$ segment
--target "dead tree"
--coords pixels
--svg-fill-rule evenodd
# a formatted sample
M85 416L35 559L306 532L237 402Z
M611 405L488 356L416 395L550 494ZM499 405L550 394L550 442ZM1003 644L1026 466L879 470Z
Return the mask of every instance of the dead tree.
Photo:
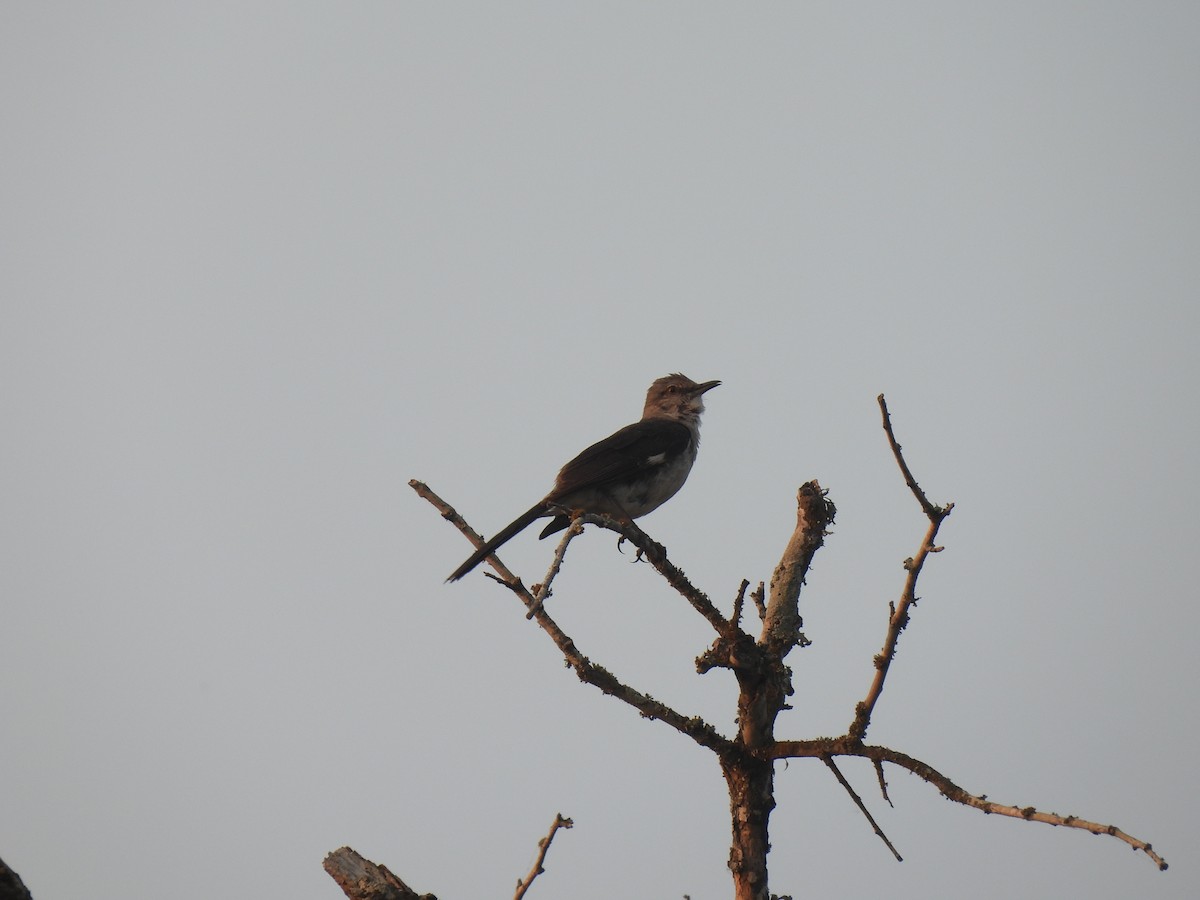
M761 581L754 590L743 580L727 617L641 531L589 514L576 519L561 541L547 575L540 584L527 587L494 556L489 558L497 582L509 589L558 648L580 679L634 708L643 717L658 720L716 754L729 789L732 835L729 862L736 900L768 900L769 819L774 806L774 769L776 760L814 758L826 765L898 860L899 855L837 767L837 757L860 757L873 762L881 791L886 800L885 763L907 770L934 786L947 798L980 811L1110 835L1141 851L1163 871L1168 865L1149 845L1113 826L1039 810L1032 806L1005 805L968 792L928 763L886 746L865 742L872 715L881 697L900 637L915 609L917 582L930 555L943 550L936 542L939 529L954 507L931 502L912 474L895 437L884 396L878 398L885 435L905 481L929 522L914 555L903 563L907 574L898 600L891 603L887 629L864 699L856 705L846 732L838 738L785 739L775 736L775 723L792 693L791 672L785 660L794 648L805 645L798 599L814 554L822 545L837 510L815 480L799 488L796 528L767 588ZM614 530L637 546L647 560L714 630L713 644L696 659L697 672L730 669L739 686L736 733L727 736L699 717L689 716L619 680L608 669L586 657L543 607L568 546L586 523ZM478 547L484 541L455 510L419 481L411 481L412 487ZM743 623L748 596L762 625L755 636ZM545 846L534 869L540 872Z

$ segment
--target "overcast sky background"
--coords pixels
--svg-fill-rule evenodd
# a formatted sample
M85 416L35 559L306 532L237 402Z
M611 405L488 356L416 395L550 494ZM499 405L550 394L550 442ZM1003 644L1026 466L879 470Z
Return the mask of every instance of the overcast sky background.
M1110 822L1153 843L1173 865L1167 874L1114 840L981 814L947 802L918 778L891 769L888 809L866 764L842 766L906 859L898 865L820 763L779 766L770 863L773 892L816 896L1190 898L1199 894L1196 775L1197 333L1200 311L1200 6L1193 3L410 4L9 2L0 7L0 417L0 853L40 899L342 896L320 861L345 843L443 899L509 896L557 811L578 823L557 838L531 897L728 898L728 795L711 755L578 681L512 598L481 575L443 585L469 545L405 484L420 477L489 534L541 496L566 458L638 416L648 382L672 370L724 383L708 396L700 458L684 491L642 524L726 611L741 578L767 579L792 530L796 486L817 477L840 511L801 601L811 647L791 655L797 693L778 734L798 738L845 732L924 526L880 432L875 396L885 391L910 464L935 501L955 500L870 734L992 799ZM694 674L708 625L604 533L577 541L548 608L585 653L644 691L730 731L735 693L729 673ZM503 556L528 582L540 580L554 547L525 534Z

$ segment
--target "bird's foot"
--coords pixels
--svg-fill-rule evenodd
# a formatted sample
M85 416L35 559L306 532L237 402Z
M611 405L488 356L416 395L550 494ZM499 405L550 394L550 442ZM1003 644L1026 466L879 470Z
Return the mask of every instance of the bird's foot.
M647 547L638 547L634 558L631 562L636 563L646 561L644 562L658 563L664 561L666 556L666 551L664 546L647 538ZM628 539L624 536L619 536L617 544L618 551L624 553L621 549L622 544Z
M635 557L631 562L636 563L644 561L645 552L641 547L637 547ZM617 546L618 552L623 553L622 546L628 539L623 535L618 536Z

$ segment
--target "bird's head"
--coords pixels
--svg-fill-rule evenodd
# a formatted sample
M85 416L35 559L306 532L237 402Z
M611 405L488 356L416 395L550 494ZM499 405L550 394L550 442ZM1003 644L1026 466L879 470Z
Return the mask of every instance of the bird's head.
M703 394L721 383L717 380L698 383L681 374L675 373L655 380L648 390L643 414L643 418L669 418L689 424L698 423L700 414L704 411Z

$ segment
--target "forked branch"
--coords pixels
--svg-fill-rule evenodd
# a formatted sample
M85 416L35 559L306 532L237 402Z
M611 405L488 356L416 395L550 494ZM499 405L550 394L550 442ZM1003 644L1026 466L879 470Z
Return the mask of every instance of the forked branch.
M848 731L849 736L858 740L864 739L876 704L881 696L889 669L894 659L899 636L909 622L910 608L915 605L917 582L928 554L941 550L934 542L940 526L953 509L953 502L941 507L931 503L916 481L904 458L901 447L895 437L885 399L881 393L877 399L881 410L883 425L894 456L906 482L929 520L929 526L916 553L904 563L907 575L899 602L893 605L882 650L874 659L875 673L865 699L856 706L854 719Z
M877 764L890 763L911 772L938 789L947 799L979 810L987 814L1001 815L1112 836L1147 855L1164 872L1168 867L1167 862L1146 842L1132 836L1113 825L1102 824L1073 816L1041 811L1031 806L1021 807L996 803L987 799L986 795L974 795L960 787L948 777L921 760L884 746L866 745L845 736L840 738L825 738L795 741L778 741L761 755L774 759L813 758L827 759L835 756L857 757L870 760Z
M499 580L517 596L535 621L557 646L567 662L580 679L636 708L643 717L662 721L699 744L721 754L734 750L734 744L699 716L688 717L664 703L625 684L608 670L587 658L538 602L534 594L493 555L487 560L502 576ZM484 542L453 508L422 482L412 479L410 486L462 532L480 546ZM681 583L690 589L692 604L710 607L711 613L724 624L724 619L704 594L692 587L681 571L663 559L652 564L670 580ZM601 524L621 533L640 547L635 536L615 527L610 519L588 515L582 517L577 522Z

